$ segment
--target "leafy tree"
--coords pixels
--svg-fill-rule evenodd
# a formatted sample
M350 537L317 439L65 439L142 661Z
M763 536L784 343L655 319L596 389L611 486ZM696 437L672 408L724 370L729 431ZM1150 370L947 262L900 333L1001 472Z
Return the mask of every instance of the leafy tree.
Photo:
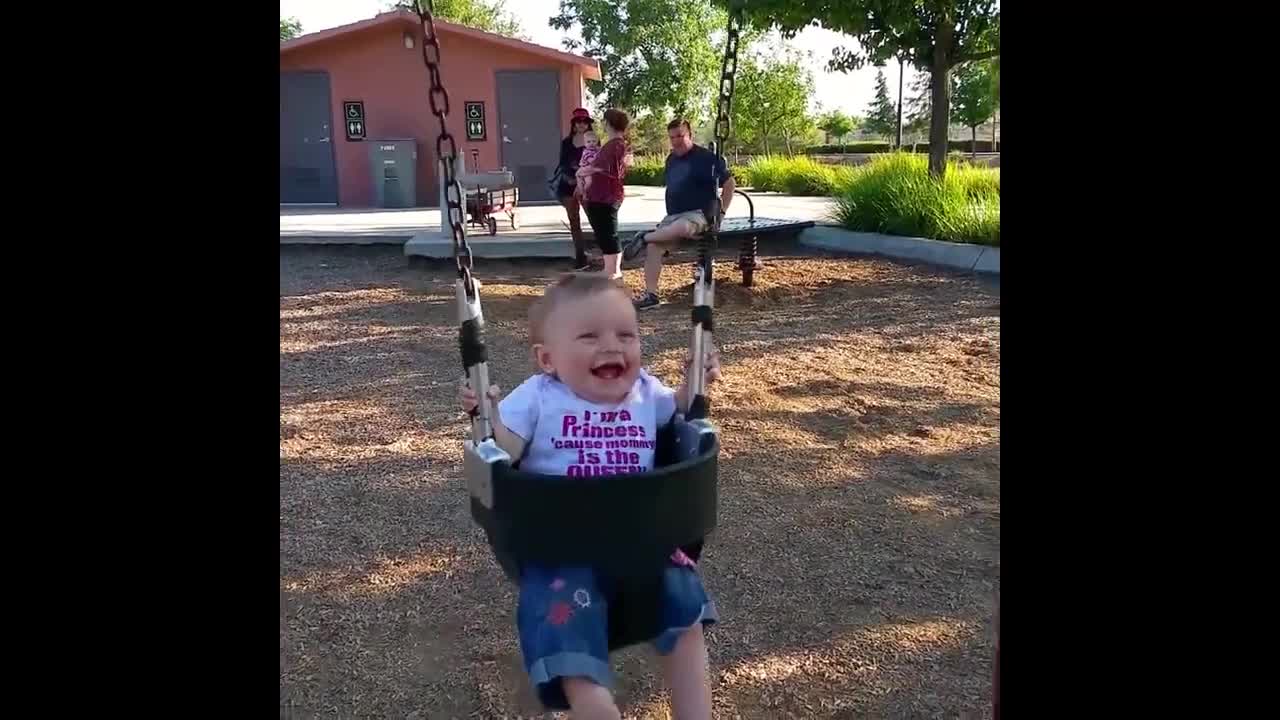
M301 34L302 27L300 21L296 18L280 18L280 41L282 42L296 37Z
M912 133L926 133L930 130L932 114L932 77L927 74L920 74L912 81L910 86L911 94L905 103L906 127Z
M747 17L758 26L778 26L785 34L792 34L809 25L816 24L851 36L859 46L858 51L837 47L829 64L832 70L856 69L868 63L881 64L901 54L910 65L928 72L932 80L931 114L930 135L930 173L940 178L945 174L950 104L950 75L953 68L964 63L999 56L1000 12L998 0L842 0L838 3L827 0L752 0L744 5ZM723 7L741 0L715 0Z
M992 70L992 83L993 93L997 110L994 116L994 121L992 127L992 150L996 151L998 147L996 143L996 128L998 124L999 116L998 110L1000 106L1000 57L997 56L991 60Z
M635 118L629 127L631 138L631 147L637 154L652 154L665 155L669 148L667 125L670 119L664 114L650 111Z
M869 132L887 136L894 134L896 124L896 110L890 98L886 79L882 69L877 69L876 84L876 94L868 108L866 121L863 127Z
M766 154L771 152L771 140L781 139L789 155L792 151L792 139L804 137L813 122L807 111L809 99L813 94L813 78L799 54L787 48L771 56L749 53L740 55L733 110L734 138L738 142L762 148Z
M524 34L519 20L506 9L506 0L433 0L434 16L448 21L500 35L527 40L528 36ZM403 8L416 11L414 0L390 3L388 9ZM427 0L419 0L425 5Z
M585 54L600 60L603 80L588 82L589 91L606 106L627 108L638 114L648 111L665 115L693 115L695 120L701 120L716 91L723 50L723 34L727 18L724 10L707 3L684 0L560 0L559 14L548 19L551 27L563 30L578 26L583 42L570 39L563 41L567 50Z
M843 149L845 137L856 128L856 121L839 110L834 110L820 117L817 126L832 137L838 139Z
M1000 57L998 56L991 60L991 71L992 93L995 98L997 106L999 105L1000 91Z
M973 146L970 153L976 155L976 128L993 116L996 108L993 75L990 62L980 61L969 63L957 69L954 75L952 118L955 122L971 129Z

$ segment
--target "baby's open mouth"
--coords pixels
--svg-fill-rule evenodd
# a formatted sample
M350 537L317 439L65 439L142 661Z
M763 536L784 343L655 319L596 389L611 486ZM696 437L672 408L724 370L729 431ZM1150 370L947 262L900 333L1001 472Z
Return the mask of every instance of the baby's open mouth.
M600 378L608 380L616 379L622 375L625 371L625 367L622 363L614 362L609 362L593 367L591 370L592 374Z

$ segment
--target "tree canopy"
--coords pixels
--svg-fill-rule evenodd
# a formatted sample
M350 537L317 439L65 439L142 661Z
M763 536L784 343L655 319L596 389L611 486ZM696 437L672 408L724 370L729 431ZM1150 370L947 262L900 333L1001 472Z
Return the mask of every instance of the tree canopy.
M954 80L952 120L966 127L973 128L985 122L994 115L996 107L995 90L990 63L980 61L966 64L957 69Z
M819 118L816 126L843 144L844 138L860 124L860 118L852 118L841 111L837 109L824 114Z
M939 110L931 120L930 171L939 178L945 173L946 143L949 114L950 70L959 64L999 56L1000 12L998 0L847 0L836 3L825 0L753 0L745 5L746 17L760 27L776 26L786 33L794 33L807 26L816 25L849 35L857 42L858 49L837 48L829 65L834 70L857 69L868 63L882 64L901 54L907 62L922 70L928 70L933 78L932 106ZM723 6L738 0L716 0Z
M433 0L434 16L448 21L500 35L528 40L528 36L524 34L520 21L506 8L506 0ZM400 8L416 10L414 0L403 0L389 4L389 9ZM426 0L421 0L425 6Z
M912 133L920 133L929 131L932 114L932 79L930 74L919 74L911 81L909 97L904 102L905 127Z
M954 75L952 119L970 129L972 142L971 153L977 155L977 127L994 116L997 105L995 90L996 86L990 61L974 61L959 67Z
M582 42L571 39L564 40L566 50L583 53L600 61L603 80L587 82L589 90L603 105L626 108L634 112L650 111L663 115L680 114L693 117L696 122L708 116L723 53L723 37L727 19L725 11L708 3L682 0L560 0L559 14L549 19L549 26L563 30L578 26Z
M887 136L895 133L896 123L896 109L890 97L886 79L883 69L877 68L875 96L867 110L867 117L863 126L866 131Z
M296 18L280 18L280 41L282 42L296 37L301 34L302 27L300 21Z
M804 64L802 55L790 48L783 47L776 51L763 53L741 52L736 81L733 114L734 139L741 144L771 152L773 148L771 142L781 141L790 152L791 141L806 135L814 124L808 109L809 100L813 93L813 75Z

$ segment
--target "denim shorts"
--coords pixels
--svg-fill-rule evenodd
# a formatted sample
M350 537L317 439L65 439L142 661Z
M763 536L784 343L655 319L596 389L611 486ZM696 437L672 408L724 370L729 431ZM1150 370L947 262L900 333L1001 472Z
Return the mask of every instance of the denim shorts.
M550 711L570 709L562 685L563 678L583 677L610 689L614 684L608 656L608 606L609 588L601 588L595 573L589 568L530 568L522 571L517 612L517 626L526 670L542 704ZM650 641L660 655L670 654L682 633L695 626L713 624L719 618L714 605L695 568L672 564L664 571L662 608L663 630Z

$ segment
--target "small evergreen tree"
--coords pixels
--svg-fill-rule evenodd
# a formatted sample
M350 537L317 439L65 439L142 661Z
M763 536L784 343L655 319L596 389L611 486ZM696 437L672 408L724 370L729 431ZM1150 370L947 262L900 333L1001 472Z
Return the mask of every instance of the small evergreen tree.
M868 108L867 117L862 127L869 132L890 137L894 133L896 125L896 111L891 101L886 79L882 68L878 68L876 80L876 95Z

